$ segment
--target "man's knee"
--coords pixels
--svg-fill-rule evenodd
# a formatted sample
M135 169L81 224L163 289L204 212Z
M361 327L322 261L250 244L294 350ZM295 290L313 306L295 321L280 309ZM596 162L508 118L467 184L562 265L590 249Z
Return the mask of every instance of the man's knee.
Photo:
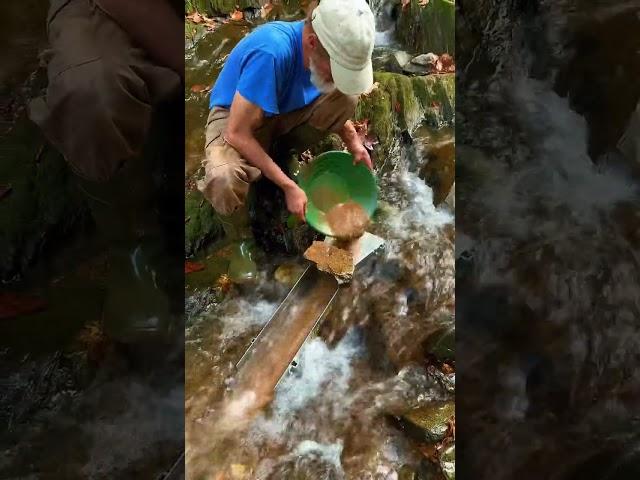
M261 172L257 169L249 166L243 167L237 164L229 163L216 166L205 166L205 176L197 182L197 188L209 202L217 213L221 215L229 215L231 214L246 203L251 183L259 178Z
M32 118L40 125L53 144L60 149L67 160L78 174L90 180L105 180L111 177L122 163L140 154L150 124L151 108L147 100L144 82L128 67L99 59L71 67L51 78L47 91L45 106L33 110Z

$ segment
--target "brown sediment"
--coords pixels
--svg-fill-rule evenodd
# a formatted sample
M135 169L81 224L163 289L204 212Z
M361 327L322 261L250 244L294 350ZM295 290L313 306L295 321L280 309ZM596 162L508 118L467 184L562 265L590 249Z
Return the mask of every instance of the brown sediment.
M344 192L339 191L329 186L319 186L313 190L311 194L311 199L316 207L321 211L326 212L331 209L334 205L339 204L348 200L348 195Z
M304 257L312 262L316 263L318 269L336 276L338 280L347 281L352 278L354 270L354 262L352 253L324 242L315 241L304 253Z
M326 221L330 228L334 237L341 239L353 239L358 238L363 235L370 222L369 216L362 206L355 202L350 201L336 205L326 213Z

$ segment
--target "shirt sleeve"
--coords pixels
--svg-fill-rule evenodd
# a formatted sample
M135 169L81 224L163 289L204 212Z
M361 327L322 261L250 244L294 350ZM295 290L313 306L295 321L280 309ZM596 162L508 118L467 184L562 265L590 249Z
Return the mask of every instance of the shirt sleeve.
M268 115L275 115L279 114L277 91L278 90L276 64L275 59L272 55L264 51L256 50L246 55L242 63L240 77L238 82L237 89L241 96L252 103L258 106Z

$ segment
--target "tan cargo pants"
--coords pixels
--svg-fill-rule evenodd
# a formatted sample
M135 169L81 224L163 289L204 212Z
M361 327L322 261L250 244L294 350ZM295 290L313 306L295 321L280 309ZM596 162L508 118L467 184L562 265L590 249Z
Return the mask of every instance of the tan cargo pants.
M220 215L230 215L247 201L250 185L261 177L260 170L248 163L224 138L229 116L229 110L215 106L209 113L206 128L205 158L202 163L204 175L197 183L197 187ZM315 102L302 109L278 116L267 118L264 123L255 133L256 138L265 150L269 152L272 141L279 137L289 134L294 135L297 146L306 149L329 133L336 133L340 131L347 120L353 117L359 96L347 96L336 90L334 92L320 96Z
M29 114L32 120L39 125L47 138L62 154L76 173L87 180L102 181L109 179L127 161L140 155L150 127L154 105L179 92L181 81L177 73L151 62L143 50L133 45L129 37L99 6L94 0L51 0L47 23L50 48L47 68L48 86L44 97L35 99L30 105Z

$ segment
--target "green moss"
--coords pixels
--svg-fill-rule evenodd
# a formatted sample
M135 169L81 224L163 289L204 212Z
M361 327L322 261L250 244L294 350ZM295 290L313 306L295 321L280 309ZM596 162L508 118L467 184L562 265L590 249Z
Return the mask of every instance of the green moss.
M206 243L212 242L220 238L223 232L221 224L218 217L210 204L204 198L199 191L187 191L185 198L185 254L192 255Z
M453 121L455 110L454 92L455 88L455 74L436 75L413 77L395 73L381 72L376 72L373 79L379 84L377 89L359 102L356 111L356 120L369 119L369 132L377 136L380 142L379 149L384 156L388 155L399 133L405 130L411 131L424 121L438 126Z
M411 49L422 53L433 52L438 54L445 53L455 54L455 2L451 0L432 0L424 7L420 6L417 0L412 0L409 7L400 14L397 31L401 41Z
M261 9L261 4L260 0L186 0L185 4L185 8L188 14L195 11L212 15L217 14L228 14L234 11L237 5L240 10L249 9ZM301 8L300 1L296 0L281 0L280 2L276 1L271 2L278 5L281 4L285 13L290 14L296 14Z
M49 241L62 235L72 228L86 212L85 207L64 159L51 148L43 148L45 144L37 128L24 116L14 126L10 134L3 138L0 154L3 160L0 164L0 184L11 185L12 192L0 202L0 278L5 278L22 272Z

